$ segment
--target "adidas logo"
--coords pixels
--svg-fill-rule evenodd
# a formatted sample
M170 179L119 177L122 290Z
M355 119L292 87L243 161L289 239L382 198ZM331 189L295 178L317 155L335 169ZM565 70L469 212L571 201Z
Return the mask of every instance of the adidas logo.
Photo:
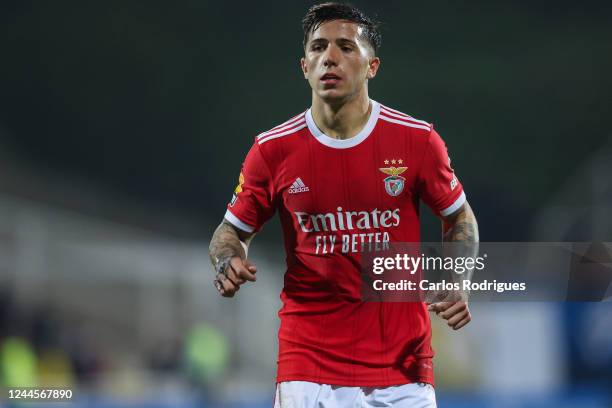
M293 183L289 189L288 190L289 194L294 194L304 192L308 192L310 188L306 186L301 179L301 178L298 177Z

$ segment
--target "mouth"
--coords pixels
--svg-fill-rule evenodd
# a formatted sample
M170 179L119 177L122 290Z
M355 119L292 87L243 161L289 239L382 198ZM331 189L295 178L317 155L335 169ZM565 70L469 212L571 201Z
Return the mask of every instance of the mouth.
M320 77L320 79L324 84L328 85L332 85L336 84L341 81L341 77L335 74L331 73L327 73Z

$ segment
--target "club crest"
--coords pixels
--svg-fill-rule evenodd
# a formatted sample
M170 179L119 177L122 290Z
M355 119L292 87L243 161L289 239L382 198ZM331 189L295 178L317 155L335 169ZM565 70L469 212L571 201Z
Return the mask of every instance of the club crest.
M394 197L399 195L403 191L405 184L405 178L399 175L406 171L409 167L398 167L392 166L390 167L379 168L380 171L389 176L383 180L384 182L385 190L389 195ZM389 161L385 159L385 164L389 164ZM395 165L396 160L390 161ZM402 160L396 161L401 165Z

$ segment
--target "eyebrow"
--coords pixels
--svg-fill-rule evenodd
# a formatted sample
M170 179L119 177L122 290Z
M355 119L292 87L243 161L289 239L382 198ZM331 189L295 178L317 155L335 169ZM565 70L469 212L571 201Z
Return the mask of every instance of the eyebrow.
M340 38L336 41L339 43L347 43L355 46L359 45L356 42L350 39L344 38Z
M348 43L352 45L357 46L356 42L352 40L347 38L342 37L335 40L336 43ZM317 39L313 39L309 42L314 43L327 43L331 42L327 39L323 38L315 38Z

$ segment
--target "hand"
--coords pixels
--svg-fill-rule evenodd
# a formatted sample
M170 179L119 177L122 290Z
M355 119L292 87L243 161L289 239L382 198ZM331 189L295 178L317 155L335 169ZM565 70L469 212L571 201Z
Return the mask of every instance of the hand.
M455 302L443 302L433 303L428 305L428 310L436 312L436 314L445 320L447 320L447 324L455 330L457 330L468 324L471 320L471 316L467 302L461 301Z
M216 288L223 297L233 297L240 287L243 284L247 281L255 282L256 278L255 274L257 270L256 266L252 264L247 260L236 256L231 258L229 263L224 272L217 274L214 283Z

